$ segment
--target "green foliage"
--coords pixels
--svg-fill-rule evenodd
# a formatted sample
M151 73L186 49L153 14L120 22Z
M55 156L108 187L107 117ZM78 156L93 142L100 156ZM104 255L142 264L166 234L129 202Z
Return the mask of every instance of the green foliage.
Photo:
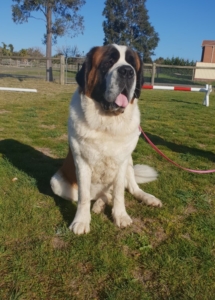
M14 50L14 46L12 44L6 45L3 41L2 43L3 47L1 48L0 46L0 51L1 55L6 56L10 56L12 55Z
M103 23L103 27L105 35L104 44L112 43L129 45L138 51L142 56L144 62L152 61L150 57L154 54L153 50L157 47L159 40L159 36L149 21L148 11L145 6L146 0L105 0L105 7L103 13L106 19Z
M190 60L182 58L176 57L173 56L172 58L167 57L167 58L163 59L165 58L160 57L154 61L155 63L160 64L168 65L185 66L195 66L196 64L192 59L190 62Z
M22 57L26 57L28 53L27 51L28 50L23 48L19 51L19 55Z
M17 55L24 57L28 56L29 57L35 58L42 57L40 58L44 57L44 54L43 54L41 49L37 47L34 47L32 48L25 49L23 47L18 53L17 51Z
M50 1L44 0L12 0L17 3L12 6L12 17L14 22L18 24L22 24L23 22L27 22L29 18L33 17L32 12L42 12L46 21L48 6L51 9L54 19L51 25L51 32L55 40L59 36L64 36L67 32L73 37L79 34L83 29L83 17L78 14L79 8L85 4L85 0L48 0Z

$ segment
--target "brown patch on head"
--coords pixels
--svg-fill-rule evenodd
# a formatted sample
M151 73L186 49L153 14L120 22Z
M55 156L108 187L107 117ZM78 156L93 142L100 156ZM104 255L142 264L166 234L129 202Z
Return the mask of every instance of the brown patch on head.
M137 76L136 81L136 86L134 94L134 96L130 102L132 105L133 103L135 98L139 98L140 96L141 91L143 83L143 64L140 56L137 52L133 51L134 55L135 64L136 76Z
M92 55L92 67L89 73L87 80L87 87L86 94L89 98L91 96L93 89L98 81L98 68L102 60L105 50L105 48L103 47L97 47L95 51Z
M135 57L136 71L138 72L142 66L141 65L140 57L137 52L134 52Z
M88 53L86 57L85 61L80 70L77 74L76 76L76 80L79 86L79 92L85 94L90 97L94 86L97 81L97 68L99 64L100 59L102 50L105 47L93 47Z

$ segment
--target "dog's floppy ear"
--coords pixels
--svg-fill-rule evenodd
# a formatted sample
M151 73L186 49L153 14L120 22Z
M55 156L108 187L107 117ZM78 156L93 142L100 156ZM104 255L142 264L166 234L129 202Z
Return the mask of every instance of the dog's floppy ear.
M139 54L139 52L137 55L139 62L140 67L137 72L137 79L136 83L135 96L137 98L141 97L140 96L141 91L144 80L143 75L143 63L141 58Z
M88 77L89 73L92 68L92 64L93 56L96 51L99 47L94 47L87 53L85 61L82 66L80 70L76 75L76 80L78 84L81 88L84 93L86 92L87 88Z

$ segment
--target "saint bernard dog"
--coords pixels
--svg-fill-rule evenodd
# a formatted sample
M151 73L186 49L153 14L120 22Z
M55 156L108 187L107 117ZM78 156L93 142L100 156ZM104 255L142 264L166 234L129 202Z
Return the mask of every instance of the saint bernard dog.
M51 179L51 186L54 193L65 199L78 201L77 210L75 217L69 228L76 234L84 234L90 231L91 212L90 212L91 200L95 200L92 211L99 214L104 208L106 203L113 203L112 214L115 224L119 227L124 228L131 224L132 220L126 211L124 195L125 188L135 197L148 205L162 207L161 201L154 196L143 191L137 184L151 181L156 179L157 175L156 171L147 165L133 165L131 153L135 149L140 133L139 129L140 119L140 114L137 102L141 92L142 80L142 63L138 54L130 48L114 44L105 46L91 48L81 69L77 74L76 79L79 86L72 98L69 110L68 131L69 149L68 154L62 166Z

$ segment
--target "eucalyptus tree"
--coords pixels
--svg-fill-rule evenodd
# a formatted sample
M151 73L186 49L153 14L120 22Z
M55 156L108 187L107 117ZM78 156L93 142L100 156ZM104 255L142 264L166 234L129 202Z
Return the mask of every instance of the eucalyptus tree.
M80 33L82 33L84 28L83 21L83 17L79 13L80 8L85 4L86 0L11 0L15 3L12 7L12 18L15 23L20 24L27 22L29 18L34 18L42 20L45 22L45 26L46 28L44 36L44 42L46 45L47 71L46 76L47 81L53 81L52 68L52 64L51 60L52 54L52 43L56 41L58 36L63 36L68 33L72 37L76 36ZM38 17L38 13L42 13L42 18Z

